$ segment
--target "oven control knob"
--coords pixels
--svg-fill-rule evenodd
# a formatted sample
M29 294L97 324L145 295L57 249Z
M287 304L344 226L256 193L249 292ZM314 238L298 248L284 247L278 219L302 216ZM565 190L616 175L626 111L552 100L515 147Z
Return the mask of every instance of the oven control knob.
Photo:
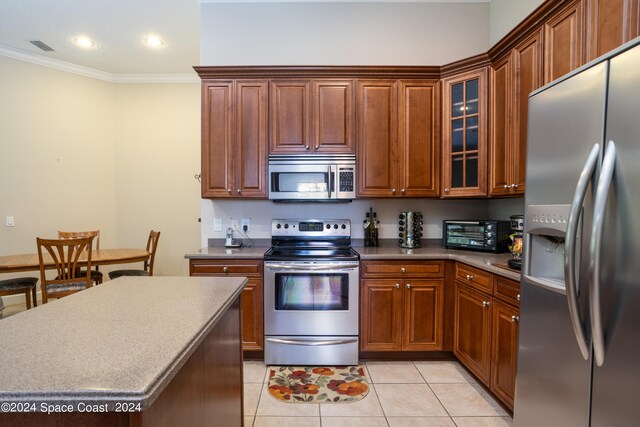
M284 228L287 229L289 228L289 224L285 223Z
M399 233L399 238L403 238L404 237L404 233Z
M277 229L281 229L282 226L279 222L276 226Z
M330 229L331 227L330 223L329 225L328 223L326 226L327 229Z
M494 227L492 226L494 225L488 224L486 228L487 228L488 231L492 230Z
M336 224L335 223L333 227L335 228L333 229L338 229L338 225Z
M399 219L404 219L405 215L406 214L403 213L399 214Z
M495 234L494 233L490 231L489 230L486 234L486 236L490 238L491 237Z
M346 224L342 224L341 227L344 231L346 228Z
M491 239L487 239L486 244L490 246L493 244L493 240Z
M399 227L398 229L400 232L404 231L404 228L403 227Z

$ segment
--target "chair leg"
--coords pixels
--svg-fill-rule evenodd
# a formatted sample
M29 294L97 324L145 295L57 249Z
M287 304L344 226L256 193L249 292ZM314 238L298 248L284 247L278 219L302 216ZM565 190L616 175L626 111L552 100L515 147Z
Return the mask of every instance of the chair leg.
M31 309L30 291L28 288L24 293L26 300L26 304L27 310Z
M35 286L31 289L31 293L33 302L33 307L37 307L37 293L36 291L37 287Z

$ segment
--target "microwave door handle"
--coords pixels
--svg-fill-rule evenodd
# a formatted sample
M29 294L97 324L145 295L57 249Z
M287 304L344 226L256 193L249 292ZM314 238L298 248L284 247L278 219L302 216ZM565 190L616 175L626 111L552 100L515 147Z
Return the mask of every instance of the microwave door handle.
M586 194L590 183L593 176L600 153L600 146L597 142L593 147L579 177L567 222L566 240L564 260L565 286L569 312L574 332L582 357L587 360L589 356L589 347L587 343L586 334L583 325L583 321L580 311L576 289L575 264L575 244L577 237L578 227L580 215ZM528 236L529 243L527 247L527 253L531 252L530 236ZM527 260L530 260L530 254ZM524 273L528 274L528 270Z
M597 366L599 367L603 365L605 357L605 346L604 333L602 323L602 317L600 296L601 280L600 281L601 271L602 237L603 237L604 221L608 197L610 192L615 168L616 154L615 143L609 140L605 153L595 196L590 249L590 285L589 292L592 336L595 360Z
M331 165L328 165L328 199L331 199L331 194L332 190L331 188L331 184L332 178L331 180L332 174L332 169Z

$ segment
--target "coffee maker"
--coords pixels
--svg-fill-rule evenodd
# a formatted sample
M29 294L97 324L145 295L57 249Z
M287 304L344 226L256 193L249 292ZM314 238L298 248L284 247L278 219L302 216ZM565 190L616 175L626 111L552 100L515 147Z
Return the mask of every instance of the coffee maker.
M421 246L422 228L422 212L401 212L399 215L399 225L398 229L399 233L399 246L405 248L416 248Z
M507 261L510 268L521 270L522 260L523 230L524 230L524 215L513 215L510 217L511 223L511 253L512 257Z

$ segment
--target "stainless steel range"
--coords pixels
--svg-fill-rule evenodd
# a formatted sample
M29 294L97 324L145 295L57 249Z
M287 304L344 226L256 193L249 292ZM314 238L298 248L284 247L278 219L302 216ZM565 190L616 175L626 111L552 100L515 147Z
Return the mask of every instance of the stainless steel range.
M277 219L272 221L272 246L265 254L264 291L265 363L272 365L353 365L358 363L359 275L359 256L351 247L350 220L311 220Z

